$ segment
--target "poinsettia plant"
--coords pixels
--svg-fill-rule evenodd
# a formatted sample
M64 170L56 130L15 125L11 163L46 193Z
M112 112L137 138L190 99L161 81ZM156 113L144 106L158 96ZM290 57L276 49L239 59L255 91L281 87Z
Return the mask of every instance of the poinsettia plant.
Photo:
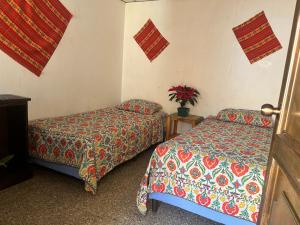
M169 94L169 99L170 101L174 100L179 103L181 107L185 107L186 104L189 103L194 106L197 101L197 99L200 94L198 90L194 88L184 85L177 85L179 86L174 86L169 89L168 91L172 93Z

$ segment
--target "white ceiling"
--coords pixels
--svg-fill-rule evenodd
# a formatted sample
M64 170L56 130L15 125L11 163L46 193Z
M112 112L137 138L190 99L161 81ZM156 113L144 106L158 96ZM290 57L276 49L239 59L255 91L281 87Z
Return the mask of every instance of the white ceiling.
M158 1L156 0L120 0L126 3L130 3L139 2L154 1Z

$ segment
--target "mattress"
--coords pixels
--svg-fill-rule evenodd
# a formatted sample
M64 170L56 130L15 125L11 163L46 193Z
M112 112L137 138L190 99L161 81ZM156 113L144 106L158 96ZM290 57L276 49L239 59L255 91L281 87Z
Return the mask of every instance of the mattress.
M67 165L71 167L78 168L80 177L85 181L85 190L95 194L97 189L97 182L106 174L116 166L132 158L140 152L163 140L163 113L159 112L152 115L145 115L138 113L121 110L113 107L61 117L41 119L29 122L29 153L30 157L41 160Z
M163 193L179 197L209 208L216 211L253 222L256 222L261 201L266 170L273 129L230 122L221 121L214 118L208 118L195 128L181 135L158 146L154 152L149 163L146 173L141 183L140 189L137 196L137 205L140 211L145 214L147 210L147 201L149 193Z

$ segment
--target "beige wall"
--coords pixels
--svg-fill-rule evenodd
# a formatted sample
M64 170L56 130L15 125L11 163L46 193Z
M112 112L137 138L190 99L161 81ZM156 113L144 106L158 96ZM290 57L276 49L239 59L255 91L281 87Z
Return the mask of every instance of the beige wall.
M30 119L67 114L94 109L115 104L120 102L121 95L122 58L124 18L125 4L118 0L60 0L74 15L58 48L49 62L40 78L32 74L1 51L0 52L0 94L9 93L26 96L32 98L29 108Z
M175 102L169 102L167 90L170 86L183 83L194 86L199 89L201 96L199 104L192 109L192 113L204 115L215 114L221 109L227 107L233 107L259 109L262 104L268 102L276 105L278 100L293 15L295 0L248 0L161 0L152 2L127 4L125 16L125 27L123 61L122 99L125 100L134 97L143 98L160 102L167 112L174 112L178 106ZM250 18L263 9L275 33L283 46L281 50L257 63L251 65L241 49L232 31L233 27ZM148 18L152 19L164 36L169 40L170 44L159 57L150 63L133 39L133 35L144 25Z

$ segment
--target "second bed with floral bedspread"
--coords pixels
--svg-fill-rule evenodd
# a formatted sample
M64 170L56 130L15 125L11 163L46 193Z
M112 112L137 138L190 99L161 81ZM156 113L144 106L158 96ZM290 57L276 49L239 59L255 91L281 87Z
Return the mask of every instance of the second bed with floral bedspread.
M41 159L46 161L59 163L78 168L80 177L85 181L85 189L96 194L97 186L97 181L117 165L133 157L150 146L163 140L163 133L162 112L157 112L152 115L148 115L122 110L113 107L84 113L61 117L36 120L29 123L29 138L30 144L29 155L34 158Z
M197 127L188 132L158 146L154 152L151 159L137 196L137 204L139 209L142 213L146 213L148 194L156 192L177 196L198 204L226 214L254 222L256 222L262 195L265 174L272 133L273 129L231 122L220 121L215 118L208 118Z

